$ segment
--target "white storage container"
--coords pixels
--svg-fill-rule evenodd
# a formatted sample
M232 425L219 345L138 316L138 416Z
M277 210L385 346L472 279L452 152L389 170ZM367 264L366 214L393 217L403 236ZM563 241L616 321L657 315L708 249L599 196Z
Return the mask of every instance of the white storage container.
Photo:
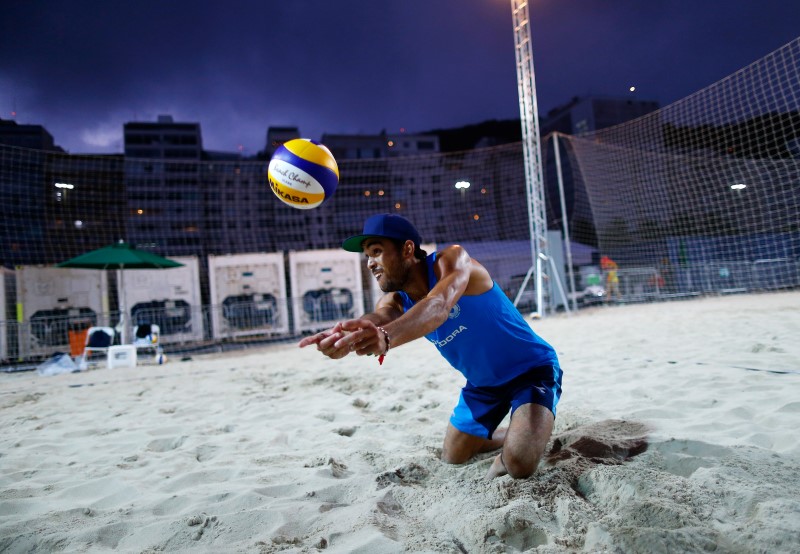
M137 351L135 346L131 344L127 344L123 345L114 345L110 347L107 353L107 369L124 368L135 368L137 364Z
M19 328L19 358L49 356L56 352L70 353L70 330L74 333L94 325L107 325L108 307L108 295L107 274L105 270L61 268L50 266L21 266L16 269L17 307L23 323Z
M128 335L123 342L130 343L134 327L139 324L157 324L160 328L160 343L165 344L199 341L204 338L204 322L201 300L199 273L199 263L196 256L170 256L171 259L185 265L181 267L165 269L125 269L123 289L119 293L124 296L124 303L128 323L126 326Z
M289 252L289 259L291 292L293 303L293 323L295 332L323 330L338 321L359 317L364 314L364 304L361 265L362 255L336 249L295 252Z
M214 339L262 335L272 335L289 334L289 322L286 283L283 253L251 253L208 257L210 296L212 306L211 317Z

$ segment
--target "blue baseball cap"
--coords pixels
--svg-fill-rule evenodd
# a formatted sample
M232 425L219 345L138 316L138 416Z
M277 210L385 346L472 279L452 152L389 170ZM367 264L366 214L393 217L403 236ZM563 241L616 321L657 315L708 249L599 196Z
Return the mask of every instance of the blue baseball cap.
M422 240L420 235L411 222L402 216L394 214L379 214L370 217L365 221L362 234L351 237L345 240L342 244L343 249L352 252L362 253L362 244L367 238L376 237L403 241L411 240L418 248Z

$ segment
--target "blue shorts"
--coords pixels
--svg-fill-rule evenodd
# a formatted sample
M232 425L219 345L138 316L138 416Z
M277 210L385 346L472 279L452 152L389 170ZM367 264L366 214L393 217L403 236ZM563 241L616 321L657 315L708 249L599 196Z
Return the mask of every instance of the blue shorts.
M488 439L508 413L510 408L512 416L516 409L525 404L532 403L547 407L555 417L556 407L561 395L562 370L555 366L544 366L535 368L502 385L494 387L477 387L468 382L462 389L459 401L450 418L450 423L461 432Z

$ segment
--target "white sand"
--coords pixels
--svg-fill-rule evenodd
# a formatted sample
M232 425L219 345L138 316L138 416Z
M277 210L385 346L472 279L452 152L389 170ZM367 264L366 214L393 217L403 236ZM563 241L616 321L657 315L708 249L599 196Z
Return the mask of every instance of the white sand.
M800 291L621 307L604 307L533 322L534 329L556 346L565 371L564 392L556 424L562 461L543 463L535 477L517 482L508 477L483 482L491 454L460 467L438 462L443 432L463 379L423 340L394 350L381 368L374 358L349 358L335 363L291 344L233 354L196 357L191 361L172 360L166 365L42 377L32 373L0 375L0 551L15 552L320 552L572 552L576 551L643 552L800 552ZM625 462L581 456L566 447L602 439L638 438L642 426L649 428L649 449Z

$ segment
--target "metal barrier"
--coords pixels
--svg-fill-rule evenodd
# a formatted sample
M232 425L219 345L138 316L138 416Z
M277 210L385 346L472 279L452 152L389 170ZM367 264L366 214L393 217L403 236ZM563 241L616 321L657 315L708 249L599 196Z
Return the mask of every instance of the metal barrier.
M161 342L167 352L199 350L206 348L236 348L278 340L290 340L303 334L297 330L292 299L276 298L277 303L265 303L242 306L225 305L196 307L182 306L152 306L135 314L132 324L149 319L161 327ZM617 290L607 288L605 302L644 302L707 294L726 294L776 290L800 287L800 259L777 258L757 260L753 262L721 261L676 267L669 271L652 267L623 268L616 271ZM48 332L43 335L42 321L28 321L0 320L0 364L10 364L38 361L49 357L56 352L70 352L68 332L74 325L74 316L67 315L60 321L56 315L47 320ZM276 326L276 305L286 306L288 325ZM97 313L97 323L119 322L119 313ZM228 321L228 328L214 330L213 325L215 309ZM347 304L350 298L332 298L331 309ZM608 272L603 273L604 280L608 278Z
M617 298L630 302L639 302L651 300L658 298L661 294L661 289L664 283L663 279L655 268L648 267L646 268L639 268L619 269L616 271L618 280L618 294ZM613 300L615 295L614 287L609 287L607 274L606 289L609 298Z
M752 270L750 262L711 262L700 267L702 277L696 292L711 293L726 293L745 292L753 287Z
M754 282L755 288L767 290L786 288L792 287L797 285L799 280L798 271L798 262L789 258L777 258L775 259L764 259L756 260L752 265L752 277Z
M667 272L654 267L625 268L616 270L617 282L617 290L609 280L609 271L603 272L606 289L606 301L615 302L639 302L709 294L728 294L787 289L800 286L800 259L778 258L752 261L721 261L681 266Z

